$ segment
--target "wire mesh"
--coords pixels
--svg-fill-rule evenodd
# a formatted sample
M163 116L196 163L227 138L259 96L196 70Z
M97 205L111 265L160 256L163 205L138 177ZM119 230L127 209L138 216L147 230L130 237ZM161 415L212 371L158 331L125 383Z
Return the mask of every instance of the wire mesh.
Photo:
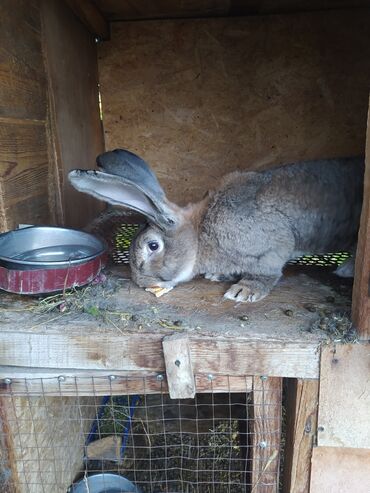
M138 221L128 215L126 217L121 213L112 211L108 214L103 214L100 219L93 227L92 231L101 235L107 240L112 261L116 264L129 264L129 250L132 239L142 225ZM322 254L310 255L304 255L289 261L287 265L296 265L306 267L335 268L348 260L352 256L350 252L344 251L338 252L330 252Z
M225 375L221 393L212 379L201 376L208 383L194 399L172 400L168 395L165 379L132 378L92 377L73 377L30 379L18 379L2 386L2 412L0 442L7 445L0 457L1 483L22 493L59 493L74 492L80 480L98 474L119 474L135 485L137 493L194 493L278 492L281 422L281 391L272 388L264 381L254 389L245 378L245 388L234 392L228 384L229 378Z

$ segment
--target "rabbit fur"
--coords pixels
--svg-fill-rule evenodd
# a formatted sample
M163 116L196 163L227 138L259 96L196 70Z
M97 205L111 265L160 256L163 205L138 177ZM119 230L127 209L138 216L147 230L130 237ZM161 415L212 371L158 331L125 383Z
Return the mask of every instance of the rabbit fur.
M133 280L141 287L172 287L200 275L214 281L234 281L224 297L237 302L256 302L266 297L282 275L282 270L287 261L303 254L315 254L350 248L355 244L361 210L364 163L362 158L341 158L295 163L263 171L234 172L225 176L216 190L209 192L200 202L181 207L169 201L151 169L141 158L123 148L98 155L97 164L103 171L75 170L69 173L69 180L75 188L112 204L128 207L145 215L149 223L134 237L130 251L130 262ZM348 267L343 267L343 275L350 275Z

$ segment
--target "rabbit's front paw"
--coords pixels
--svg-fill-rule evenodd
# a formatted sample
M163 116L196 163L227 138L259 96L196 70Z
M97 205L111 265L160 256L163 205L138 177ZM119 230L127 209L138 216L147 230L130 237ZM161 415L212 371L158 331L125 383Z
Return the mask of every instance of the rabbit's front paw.
M267 296L280 277L276 277L262 276L259 278L245 278L241 279L238 283L231 286L228 291L224 294L224 298L234 301L239 302L256 302L261 300Z

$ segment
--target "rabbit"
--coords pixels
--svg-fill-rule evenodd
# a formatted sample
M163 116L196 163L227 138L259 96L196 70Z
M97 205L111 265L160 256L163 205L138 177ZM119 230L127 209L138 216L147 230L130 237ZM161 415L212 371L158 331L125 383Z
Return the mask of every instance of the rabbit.
M130 247L130 262L133 280L141 287L154 287L171 288L202 274L211 281L229 281L233 283L223 296L235 302L256 302L267 296L282 276L282 270L287 261L303 254L315 254L348 248L356 242L361 209L364 162L362 158L331 159L294 163L263 171L236 171L224 176L218 188L208 192L201 201L181 207L168 200L154 173L143 159L124 148L102 153L96 160L101 171L85 170L74 170L69 173L69 180L76 189L112 204L129 208L144 214L149 222L135 237Z

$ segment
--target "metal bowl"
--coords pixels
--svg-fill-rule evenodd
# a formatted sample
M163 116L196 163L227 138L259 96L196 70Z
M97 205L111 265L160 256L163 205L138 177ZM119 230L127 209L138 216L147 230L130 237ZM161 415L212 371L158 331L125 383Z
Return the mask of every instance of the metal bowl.
M41 268L46 269L62 268L83 263L93 259L102 254L106 250L106 245L98 238L90 234L76 230L64 228L44 226L35 226L12 231L0 235L0 265L12 269L20 269L24 270Z
M92 281L106 264L106 245L104 241L88 233L72 229L44 226L35 226L12 231L0 235L0 289L18 294L35 294L55 292L73 287L77 287L85 285Z
M83 479L69 489L69 493L141 493L141 490L130 481L124 477L117 474L109 473L102 473L87 477L86 479Z

